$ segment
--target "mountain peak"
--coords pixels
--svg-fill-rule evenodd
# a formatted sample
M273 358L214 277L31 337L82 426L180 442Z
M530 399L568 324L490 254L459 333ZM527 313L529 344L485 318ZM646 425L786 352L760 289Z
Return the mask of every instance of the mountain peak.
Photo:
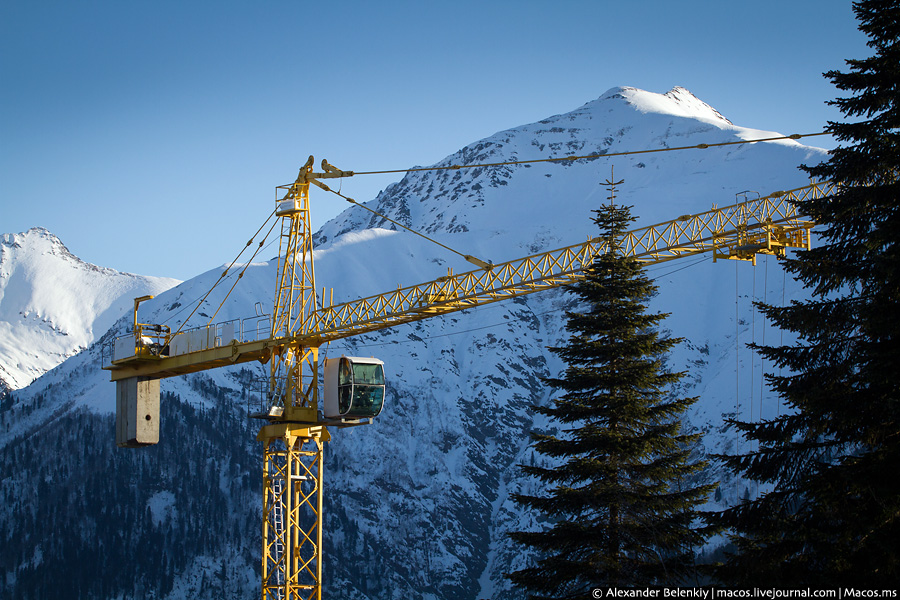
M8 233L0 234L0 243L7 245L20 245L27 240L40 239L46 239L52 242L62 244L58 237L44 227L36 226L24 232L16 233Z
M594 102L598 103L618 98L623 100L641 113L654 113L695 119L715 124L733 126L732 122L707 103L701 100L686 88L677 85L664 94L651 92L628 86L622 86L610 89Z
M479 241L505 235L513 228L547 231L563 245L569 210L586 216L597 205L598 183L609 177L610 161L599 157L627 155L617 159L616 171L627 176L631 189L623 191L636 203L645 191L667 180L667 189L693 189L695 176L719 180L717 190L741 190L743 185L759 186L767 180L790 178L799 163L810 159L812 150L796 144L778 164L781 175L760 175L749 158L757 156L768 167L771 160L761 148L731 148L716 156L714 170L707 154L641 156L636 152L751 139L762 132L735 125L684 87L677 86L662 94L625 86L617 87L574 110L500 132L470 144L434 165L445 170L409 172L401 181L388 187L373 202L372 209L418 231L456 237L467 232ZM352 207L320 228L316 243L323 244L349 232L375 228L391 229L392 224ZM567 211L550 211L537 219L518 222L509 216L518 212L522 198L566 198ZM722 199L689 193L690 209L705 210ZM482 165L465 175L451 168L456 165ZM643 214L652 214L645 203ZM525 164L534 161L558 161ZM560 160L587 157L582 160Z
M57 236L44 227L34 227L25 232L0 234L0 387L21 388L38 376L89 345L97 335L104 333L121 315L126 313L134 297L150 293L154 294L173 286L178 281L166 278L136 276L93 265L82 260L70 252Z

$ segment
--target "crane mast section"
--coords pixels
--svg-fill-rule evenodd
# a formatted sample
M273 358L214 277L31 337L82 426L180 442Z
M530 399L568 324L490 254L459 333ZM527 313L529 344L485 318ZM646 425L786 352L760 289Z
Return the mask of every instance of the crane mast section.
M275 331L270 339L247 342L234 341L227 345L174 356L148 356L140 352L131 357L113 361L103 367L111 371L111 380L116 381L130 377L163 378L256 360L265 362L288 346L317 347L327 342L446 314L569 284L583 278L583 271L590 266L595 256L605 251L607 241L593 238L582 243L464 273L448 275L429 282L318 309L312 312L291 336L280 336ZM834 184L820 181L811 185L660 223L627 232L622 242L623 253L647 264L654 264L712 251L714 258L752 260L759 253L782 255L786 248L809 248L810 230L815 224L797 213L794 202L825 197L834 193Z

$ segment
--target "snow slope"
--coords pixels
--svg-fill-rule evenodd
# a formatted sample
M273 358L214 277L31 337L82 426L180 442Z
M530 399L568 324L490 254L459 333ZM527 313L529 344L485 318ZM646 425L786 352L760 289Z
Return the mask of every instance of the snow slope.
M547 348L565 343L564 311L576 306L565 290L555 290L337 342L321 350L327 355L375 355L385 361L390 392L383 414L370 426L336 431L327 450L326 578L329 595L365 598L518 598L502 575L529 559L508 540L507 532L539 525L510 501L510 494L535 487L520 475L518 464L538 460L529 448L529 433L550 428L530 407L551 400L540 378L557 374L563 366ZM607 199L606 179L623 179L616 200L631 205L641 225L736 202L736 195L751 189L763 194L808 183L798 164L822 161L826 152L790 140L713 148L499 167L413 172L383 191L367 205L460 251L495 263L582 241L594 233L590 211ZM762 363L743 346L750 342L778 342L781 338L751 309L753 299L784 303L802 292L783 273L774 259L761 259L756 269L748 264L693 257L649 268L661 288L652 308L672 313L664 325L673 335L686 338L670 358L671 368L687 372L678 393L700 397L685 426L705 433L698 455L732 451L742 443L723 422L726 417L759 418L783 409L761 384ZM738 127L682 87L663 94L616 87L576 110L498 133L463 148L437 164L445 166L688 146L774 136L774 132ZM316 271L318 287L333 288L335 303L470 269L463 259L354 206L328 223L317 233ZM0 430L0 449L39 430L49 417L83 409L102 417L114 409L114 388L98 367L100 349L96 344L18 393L7 433ZM261 364L163 380L162 390L203 411L223 405L239 415L247 378L266 372ZM178 326L222 272L218 268L175 287L142 306L141 320ZM257 301L268 312L274 291L275 261L251 266L215 321L247 317L252 326ZM192 597L213 597L212 587L204 593L201 574L184 565L171 575L170 600L184 597L178 590L191 589ZM191 484L185 480L167 495L157 485L138 499L154 519L161 519L161 499L176 498L171 519L185 518L176 500ZM211 527L214 549L200 550L193 564L235 554L241 543ZM754 491L713 467L704 478L720 481L721 506ZM201 473L211 458L251 441L234 439L215 442L205 451L185 454ZM212 294L190 325L204 324L223 296ZM125 332L130 316L119 320L114 331Z
M25 233L0 235L0 383L15 389L25 387L43 373L89 346L98 336L106 332L132 303L134 297L161 292L180 282L174 279L133 275L89 264L72 255L58 238L44 228L34 228Z

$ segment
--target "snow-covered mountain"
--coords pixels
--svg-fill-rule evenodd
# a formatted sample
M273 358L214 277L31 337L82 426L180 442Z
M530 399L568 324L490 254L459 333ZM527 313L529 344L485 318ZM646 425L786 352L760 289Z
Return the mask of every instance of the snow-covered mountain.
M565 290L555 290L337 342L321 350L328 355L373 355L385 360L390 390L385 410L373 425L336 431L326 453L326 585L329 596L384 598L517 598L502 575L527 560L506 533L539 525L510 501L510 494L535 486L521 476L517 465L539 459L530 450L528 433L552 427L530 408L551 399L540 378L557 374L563 366L546 348L564 343L564 311L575 306ZM138 451L112 451L114 388L100 368L98 343L18 392L0 410L0 496L9 499L0 513L0 532L17 547L0 565L8 591L45 590L37 574L43 565L59 570L124 551L126 565L114 573L77 580L88 597L208 598L250 596L258 584L260 451L245 418L246 385L264 366L242 366L162 381L164 412L159 446ZM826 152L790 140L691 150L485 168L412 172L380 193L368 206L461 252L499 262L582 241L594 233L590 211L607 199L607 179L625 179L615 194L645 225L735 202L736 194L790 189L808 183L797 165L822 161ZM762 364L743 345L780 339L751 308L752 299L781 303L801 293L772 258L752 265L693 257L649 268L661 288L652 308L672 313L665 326L684 341L671 358L671 368L689 373L677 393L701 396L686 426L706 434L698 454L733 451L742 441L722 423L725 417L760 418L782 409L761 384ZM631 88L617 88L573 111L498 133L449 155L440 165L458 165L653 149L770 137L776 133L737 126L681 87L662 95ZM316 274L319 286L333 288L335 303L470 269L462 259L355 206L323 226L317 235ZM175 287L141 306L141 320L178 326L222 272L217 268ZM252 265L215 320L244 319L252 327L256 301L271 307L276 262ZM712 468L704 477L722 482L711 506L736 502L752 489ZM55 455L38 451L48 437L80 448L62 470ZM196 313L206 321L223 298L213 294ZM131 317L124 311L105 339L127 327ZM73 498L79 510L59 508L59 495ZM43 531L66 529L65 545Z
M0 235L0 384L15 389L25 387L39 376L87 347L110 328L137 296L160 293L180 282L174 279L133 275L89 264L74 256L56 236L42 228L33 228L26 232Z

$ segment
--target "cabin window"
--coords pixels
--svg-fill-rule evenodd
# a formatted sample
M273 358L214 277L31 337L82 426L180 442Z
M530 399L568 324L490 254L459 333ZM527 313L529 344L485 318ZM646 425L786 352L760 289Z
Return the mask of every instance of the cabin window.
M358 417L373 417L379 414L383 406L385 389L384 384L384 373L382 364L353 363L349 359L341 357L338 376L338 396L339 412L343 415Z

